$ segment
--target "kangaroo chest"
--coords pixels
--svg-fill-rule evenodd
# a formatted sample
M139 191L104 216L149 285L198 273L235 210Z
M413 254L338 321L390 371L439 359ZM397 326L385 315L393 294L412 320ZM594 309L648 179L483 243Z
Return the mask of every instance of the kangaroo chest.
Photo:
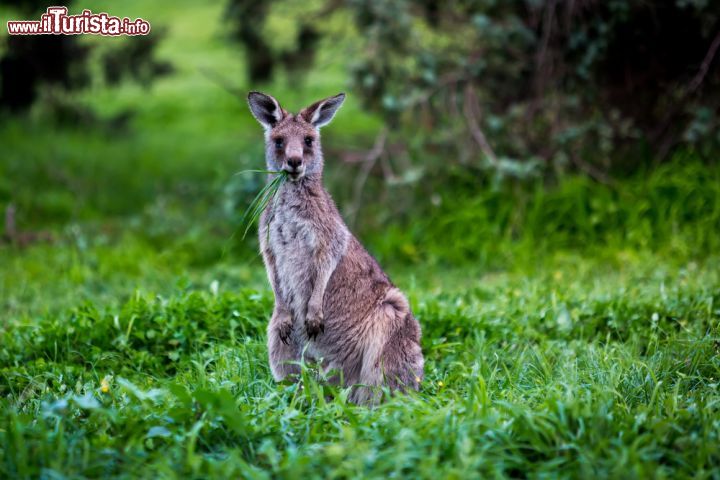
M317 246L319 239L318 231L311 219L311 207L300 200L279 192L279 197L273 203L272 209L267 217L267 226L263 234L268 235L267 242L274 259L275 272L269 272L275 279L279 295L294 316L304 316L316 276L316 268L313 254Z

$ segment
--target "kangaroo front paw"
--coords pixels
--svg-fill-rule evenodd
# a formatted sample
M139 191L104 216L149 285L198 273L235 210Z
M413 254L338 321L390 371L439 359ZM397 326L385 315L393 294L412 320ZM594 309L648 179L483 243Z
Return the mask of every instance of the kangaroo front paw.
M308 337L314 339L320 334L324 332L324 319L323 314L321 308L308 305L308 311L306 316L305 325Z
M278 336L282 342L286 345L290 345L290 340L293 328L292 320L288 320L283 322L278 325L277 330Z

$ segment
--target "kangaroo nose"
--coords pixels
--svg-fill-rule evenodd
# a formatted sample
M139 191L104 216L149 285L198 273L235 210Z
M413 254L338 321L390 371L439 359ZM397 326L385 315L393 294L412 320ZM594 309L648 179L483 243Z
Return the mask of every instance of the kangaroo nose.
M290 167L294 169L296 169L300 166L302 165L302 158L296 157L291 157L293 158L288 158L287 162Z

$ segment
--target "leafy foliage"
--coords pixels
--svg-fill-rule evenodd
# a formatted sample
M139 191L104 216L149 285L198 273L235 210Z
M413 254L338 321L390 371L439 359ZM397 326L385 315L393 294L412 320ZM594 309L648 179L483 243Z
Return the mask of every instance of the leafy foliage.
M368 107L381 113L388 123L432 135L420 143L422 149L442 148L447 156L462 163L478 163L513 176L528 170L514 164L537 165L546 173L573 168L603 181L608 170L624 170L641 165L643 158L626 158L618 148L644 142L662 159L674 145L719 145L712 128L696 130L693 124L714 125L718 97L714 93L720 79L716 56L720 36L717 32L720 10L706 2L676 2L654 3L630 1L598 2L510 2L358 1L350 3L363 45L353 69L353 83ZM685 36L674 35L675 28L689 33Z
M479 167L510 177L547 176L572 169L604 182L614 174L638 170L651 158L665 161L676 147L693 147L709 156L719 145L717 122L720 33L720 11L714 2L693 1L645 2L630 0L603 2L514 1L354 0L347 2L327 1L309 5L310 12L298 14L297 23L313 22L332 39L333 31L324 28L331 13L350 18L355 29L348 68L354 94L361 96L364 107L380 115L391 132L393 145L386 154L399 170L405 167L395 157L408 155L421 165L427 164L426 152L441 152L445 163ZM384 166L385 180L393 180ZM305 64L309 67L313 56L309 54ZM233 5L258 3L232 1Z

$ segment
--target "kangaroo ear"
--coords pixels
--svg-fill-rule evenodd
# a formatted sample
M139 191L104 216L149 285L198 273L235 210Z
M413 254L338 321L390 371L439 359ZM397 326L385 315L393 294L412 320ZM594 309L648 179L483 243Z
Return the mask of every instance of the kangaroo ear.
M308 122L318 128L325 126L332 120L335 114L345 100L345 93L341 93L337 95L317 102L307 107L300 112L300 115Z
M255 91L249 93L247 98L249 107L253 115L266 130L274 127L277 123L283 119L284 113L277 100L271 96Z

